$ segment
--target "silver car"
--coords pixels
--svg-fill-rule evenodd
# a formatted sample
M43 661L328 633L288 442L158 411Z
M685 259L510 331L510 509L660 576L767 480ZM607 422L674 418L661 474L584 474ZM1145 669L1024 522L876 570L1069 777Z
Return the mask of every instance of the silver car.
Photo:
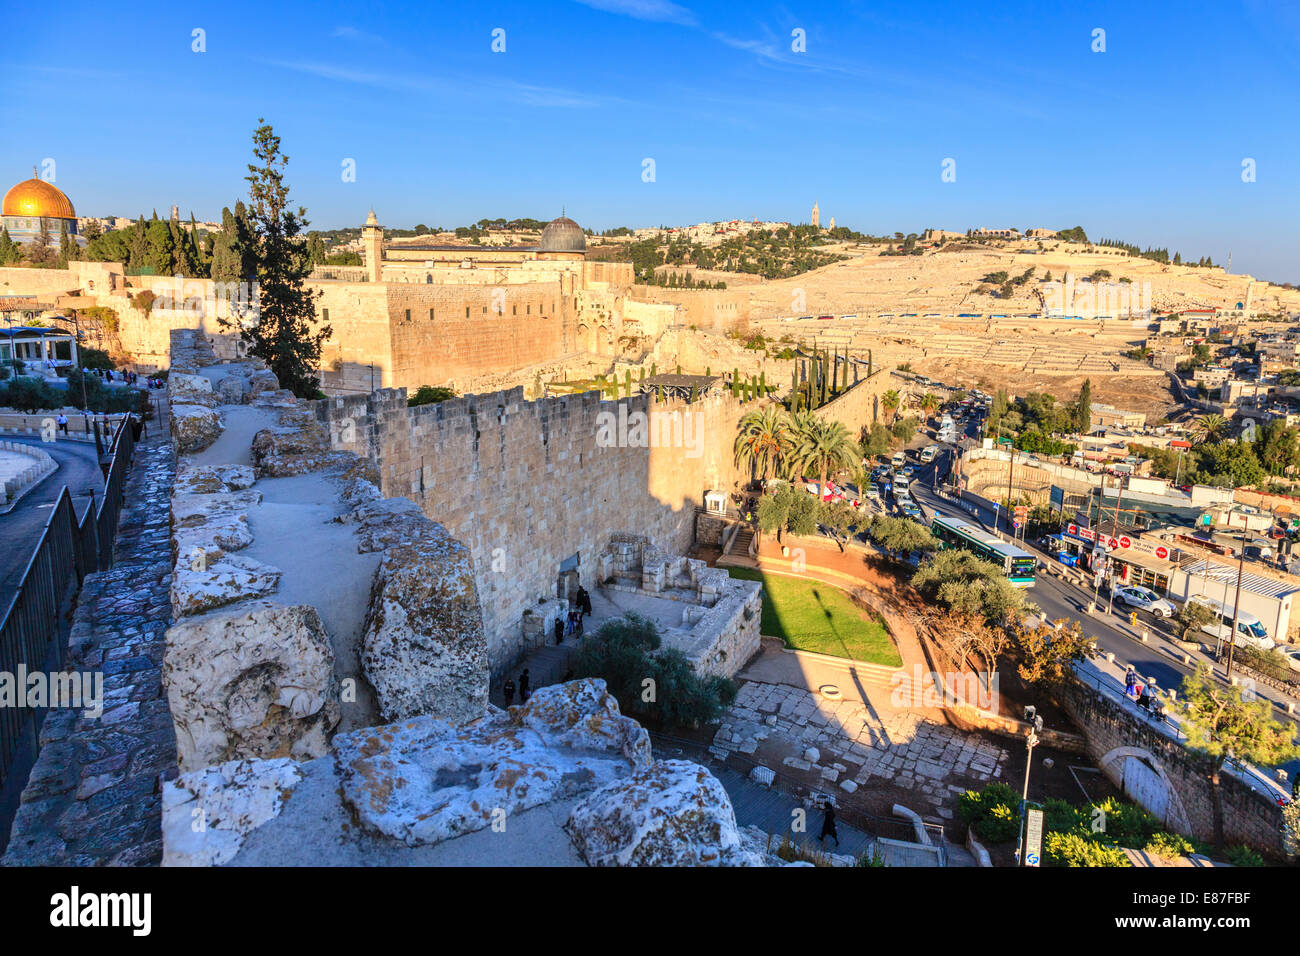
M1175 612L1173 604L1165 599L1161 598L1149 589L1141 586L1126 585L1117 588L1114 595L1114 602L1131 608L1148 611L1158 618L1171 618Z

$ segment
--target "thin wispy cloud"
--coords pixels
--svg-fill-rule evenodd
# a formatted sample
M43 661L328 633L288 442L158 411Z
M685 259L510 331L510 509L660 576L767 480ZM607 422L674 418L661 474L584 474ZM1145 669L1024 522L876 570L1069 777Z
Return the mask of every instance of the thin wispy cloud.
M382 43L386 42L383 37L349 25L335 26L330 35L332 38L343 39L372 43Z
M575 0L580 4L601 11L644 21L672 23L685 26L696 26L698 21L692 11L668 0Z
M402 74L360 70L314 61L263 60L263 64L333 81L393 91L504 100L530 106L578 109L588 109L613 105L621 101L567 89L542 86L507 80L462 77L455 80L424 74Z

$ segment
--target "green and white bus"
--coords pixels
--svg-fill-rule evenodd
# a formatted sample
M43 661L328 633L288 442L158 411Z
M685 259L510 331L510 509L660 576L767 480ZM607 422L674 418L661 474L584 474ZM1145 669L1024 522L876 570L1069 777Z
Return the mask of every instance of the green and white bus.
M1033 555L965 521L936 513L932 519L931 530L943 548L962 548L999 567L1004 575L1018 587L1033 587L1037 561Z

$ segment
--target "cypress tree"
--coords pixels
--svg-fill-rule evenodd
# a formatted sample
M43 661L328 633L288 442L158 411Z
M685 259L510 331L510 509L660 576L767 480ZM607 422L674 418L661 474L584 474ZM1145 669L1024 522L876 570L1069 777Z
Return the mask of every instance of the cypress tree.
M147 232L147 219L141 214L134 224L129 253L129 265L137 271L144 268L148 265L149 251Z
M316 292L304 285L312 267L300 236L308 224L302 206L295 212L289 205L289 188L283 179L287 159L280 150L280 140L270 125L261 120L253 135L255 159L260 165L249 164L250 205L248 220L256 240L252 250L259 285L260 309L256 325L238 328L250 354L265 360L283 387L306 399L319 395L319 363L322 344L331 334L330 326L317 324L315 313Z
M21 258L21 249L12 239L6 227L0 229L0 266L7 266L19 262Z

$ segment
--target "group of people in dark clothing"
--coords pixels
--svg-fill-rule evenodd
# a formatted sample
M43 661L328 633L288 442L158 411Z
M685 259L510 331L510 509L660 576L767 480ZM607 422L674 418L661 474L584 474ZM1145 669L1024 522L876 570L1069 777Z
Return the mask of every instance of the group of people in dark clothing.
M561 644L565 636L572 635L582 636L584 632L583 623L584 617L592 613L591 597L584 587L579 587L574 598L574 605L563 618L557 616L554 622L554 635L556 645ZM514 703L517 692L521 704L527 702L531 694L529 670L525 667L518 680L518 685L513 679L507 678L502 687L506 706L510 706ZM571 678L571 672L564 677L566 681Z
M530 679L529 670L525 667L519 678L518 689L521 704L526 703L531 695ZM516 683L508 677L503 686L503 692L507 708L513 704L516 692Z
M565 636L576 635L580 637L584 634L583 618L591 613L591 601L589 593L584 588L580 586L575 596L574 607L570 609L565 617L557 617L554 622L554 631L555 641L557 645L561 644Z

